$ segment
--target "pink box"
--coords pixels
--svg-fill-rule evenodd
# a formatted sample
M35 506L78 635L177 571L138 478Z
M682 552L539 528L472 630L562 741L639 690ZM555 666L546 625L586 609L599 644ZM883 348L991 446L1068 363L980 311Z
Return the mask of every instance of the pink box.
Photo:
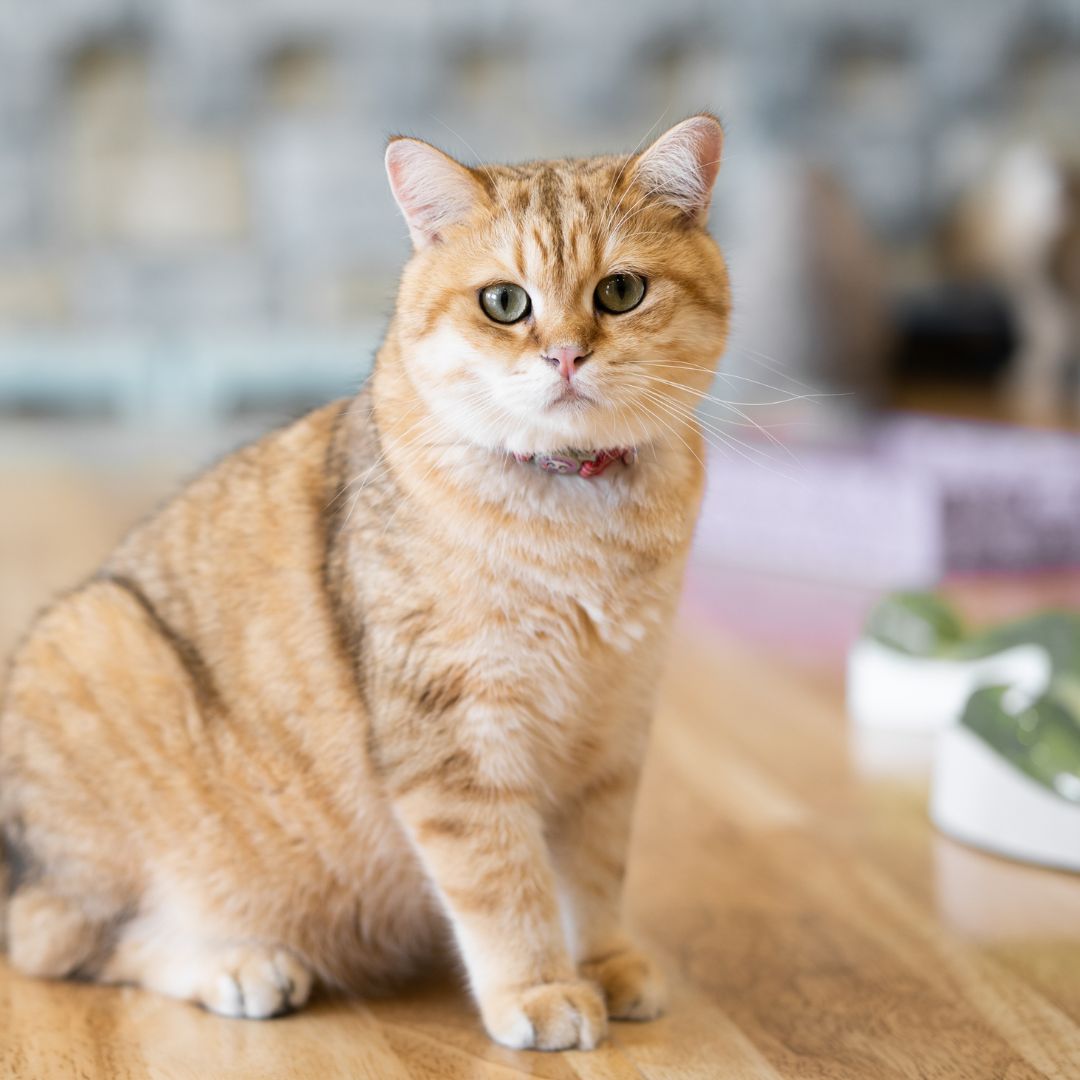
M949 571L1024 570L1080 565L1080 438L1069 434L909 415L892 415L854 435L835 442L791 443L792 458L762 439L760 465L756 453L712 453L706 498L697 536L696 558L776 572L887 587L932 585Z

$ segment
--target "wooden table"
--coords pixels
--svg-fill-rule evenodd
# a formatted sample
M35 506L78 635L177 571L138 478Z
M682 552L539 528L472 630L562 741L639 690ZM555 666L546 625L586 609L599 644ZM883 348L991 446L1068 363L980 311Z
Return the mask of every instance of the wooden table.
M299 1015L271 1022L228 1021L139 991L26 980L0 963L0 1076L21 1078L236 1077L506 1078L523 1075L589 1080L817 1077L857 1079L1080 1077L1080 879L1011 863L971 851L938 836L926 820L927 744L899 739L852 742L843 715L837 653L813 664L690 605L676 642L640 800L628 891L630 919L662 959L674 986L670 1015L652 1025L614 1025L611 1040L596 1053L551 1055L510 1052L488 1041L466 996L454 981L414 987L390 999L366 1002L321 999ZM34 603L93 566L124 524L149 502L153 485L0 470L0 649L6 651ZM968 604L993 611L1000 587L978 581L959 590ZM1006 585L1011 604L1059 590L1045 579L1033 586Z

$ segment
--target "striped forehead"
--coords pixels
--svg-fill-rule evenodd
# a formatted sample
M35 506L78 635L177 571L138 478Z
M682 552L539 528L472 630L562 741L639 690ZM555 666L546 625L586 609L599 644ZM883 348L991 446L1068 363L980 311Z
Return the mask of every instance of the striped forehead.
M549 295L570 297L579 290L583 279L595 273L603 254L602 224L604 217L602 205L612 173L601 161L547 163L526 168L513 178L512 187L503 202L509 212L505 233L511 264L522 279L540 287Z

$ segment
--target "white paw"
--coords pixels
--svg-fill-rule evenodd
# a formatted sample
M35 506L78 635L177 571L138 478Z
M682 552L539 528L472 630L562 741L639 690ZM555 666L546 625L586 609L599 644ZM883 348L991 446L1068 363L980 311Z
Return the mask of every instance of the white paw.
M482 1005L486 1027L494 1040L515 1049L561 1050L570 1049L592 1050L606 1034L607 1018L603 1000L597 988L585 981L542 984L516 991L505 991L491 995Z
M220 1015L239 1018L263 1019L281 1015L303 1005L309 997L312 985L312 977L305 967L286 950L255 946L247 947L242 946L227 950L217 971L210 974L198 999L206 1008Z

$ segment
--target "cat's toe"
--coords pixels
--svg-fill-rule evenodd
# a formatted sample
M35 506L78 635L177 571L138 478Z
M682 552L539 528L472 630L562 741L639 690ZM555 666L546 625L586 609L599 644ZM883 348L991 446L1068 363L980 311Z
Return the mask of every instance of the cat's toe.
M305 967L286 950L255 947L231 949L215 976L209 979L201 996L201 1003L216 1014L237 1018L267 1019L290 1012L305 1003L311 991L312 977Z
M501 1043L515 1049L560 1050L573 1049L591 1050L596 1047L606 1033L606 1014L602 998L593 985L582 980L541 984L517 991L503 993L484 1007L485 1022L492 1037Z
M646 955L631 947L581 965L582 974L602 987L610 1019L643 1021L654 1019L663 1013L667 998L665 980L655 964Z

